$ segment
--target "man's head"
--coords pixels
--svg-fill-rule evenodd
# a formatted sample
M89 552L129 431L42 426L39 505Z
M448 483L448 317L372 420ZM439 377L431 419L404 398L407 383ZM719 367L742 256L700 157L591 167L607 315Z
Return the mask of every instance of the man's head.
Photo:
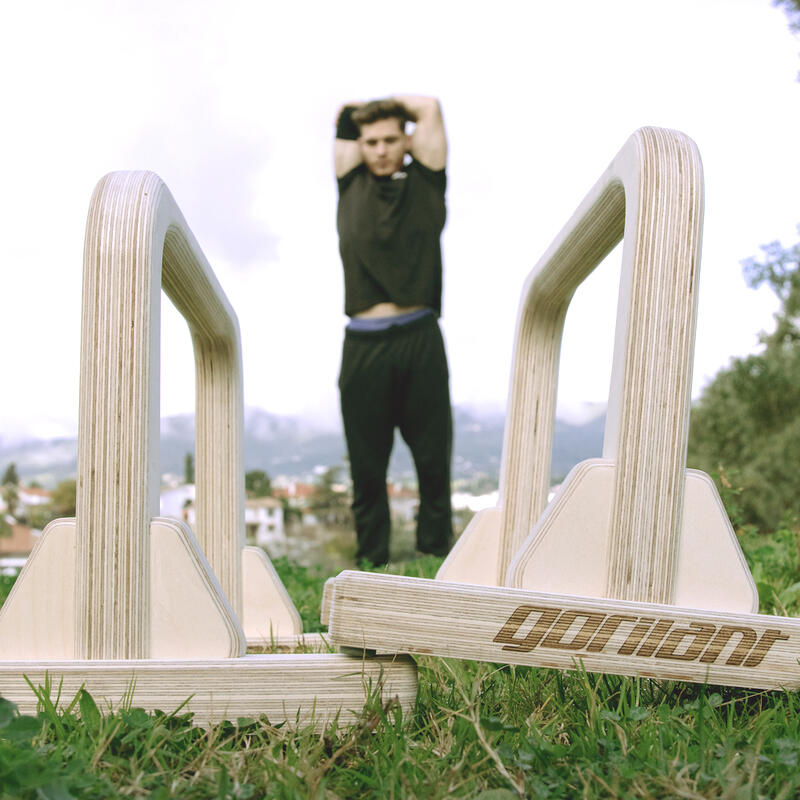
M404 105L396 100L388 99L370 101L352 113L352 120L358 125L360 132L358 141L363 160L370 171L377 176L389 176L402 168L405 154L410 150L410 137L405 134L405 123L412 120L412 116Z

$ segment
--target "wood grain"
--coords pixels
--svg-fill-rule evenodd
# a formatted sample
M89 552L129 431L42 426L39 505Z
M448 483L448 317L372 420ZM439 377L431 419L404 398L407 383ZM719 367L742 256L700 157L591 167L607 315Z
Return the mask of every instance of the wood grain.
M218 659L244 655L246 646L245 635L240 624L188 525L176 519L155 517L150 526L150 578L148 634L148 650L155 659ZM75 519L59 519L46 527L0 611L0 660L74 660L80 658L75 649L75 630L77 626L75 556L78 540Z
M574 670L580 663L588 671L767 689L800 689L800 620L752 614L734 614L682 608L668 605L591 598L347 571L335 579L330 621L330 640L338 647L368 647L384 653L409 653Z
M149 520L158 514L160 295L162 287L189 324L195 351L197 414L196 422L197 538L236 614L241 615L241 549L243 544L244 496L241 448L243 406L240 344L237 319L194 237L162 180L150 172L117 172L100 180L91 200L86 233L84 259L77 505L77 652L87 659L140 659L149 656Z
M498 586L506 582L506 569L546 506L549 487L559 357L565 314L574 291L622 238L622 267L612 373L603 456L617 463L612 515L612 533L608 596L654 602L671 602L677 551L675 538L680 527L696 313L696 290L703 211L703 184L700 158L694 143L680 132L646 127L633 134L531 273L523 289L515 342L501 484L503 514Z
M386 702L396 697L406 717L412 714L417 692L416 665L408 656L361 659L339 654L290 655L255 655L232 659L163 661L152 659L145 660L62 662L0 662L0 695L17 705L21 713L36 714L37 701L24 676L28 677L35 686L44 686L47 677L56 688L62 680L60 706L66 706L82 686L91 693L101 709L111 707L117 709L126 702L146 710L172 711L189 698L184 710L194 712L196 724L203 725L265 714L272 724L286 721L292 727L313 724L319 730L339 713L342 724L354 722L371 691L379 692Z

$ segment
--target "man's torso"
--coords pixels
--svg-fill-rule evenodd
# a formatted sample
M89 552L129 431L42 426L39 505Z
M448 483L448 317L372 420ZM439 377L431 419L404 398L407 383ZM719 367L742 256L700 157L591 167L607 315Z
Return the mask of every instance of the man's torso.
M446 176L444 171L434 172L413 160L391 178L375 178L362 164L339 179L339 203L337 221L345 280L345 312L352 316L382 304L404 309L427 306L440 314L442 275L440 237L446 218L445 198Z

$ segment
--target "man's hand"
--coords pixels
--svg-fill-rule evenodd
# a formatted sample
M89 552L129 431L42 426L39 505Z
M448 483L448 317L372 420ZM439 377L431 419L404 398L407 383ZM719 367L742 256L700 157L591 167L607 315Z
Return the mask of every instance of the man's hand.
M403 95L394 95L395 99L402 103L415 119L415 129L411 139L411 147L410 151L413 158L432 170L437 171L445 168L447 159L447 142L442 112L438 99L432 97Z

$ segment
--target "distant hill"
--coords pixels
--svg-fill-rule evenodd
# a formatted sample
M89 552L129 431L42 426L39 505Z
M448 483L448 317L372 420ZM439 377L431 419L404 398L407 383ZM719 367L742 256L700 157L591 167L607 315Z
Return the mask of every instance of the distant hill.
M284 475L300 477L312 473L315 467L342 464L346 462L346 448L341 430L326 430L299 418L271 414L259 409L248 409L245 414L244 455L245 470L263 469L272 476ZM456 406L454 410L454 442L453 479L470 478L482 474L495 479L499 474L503 437L504 417L499 414L483 414ZM75 477L77 462L77 442L75 438L10 440L0 438L0 470L13 461L21 478L50 486L67 477ZM561 480L576 462L601 455L604 415L584 424L575 425L559 420L556 424L552 474L554 481ZM194 451L194 415L179 415L163 418L161 424L161 472L183 474L185 453ZM390 475L397 479L413 475L413 465L408 451L398 434L389 470Z

